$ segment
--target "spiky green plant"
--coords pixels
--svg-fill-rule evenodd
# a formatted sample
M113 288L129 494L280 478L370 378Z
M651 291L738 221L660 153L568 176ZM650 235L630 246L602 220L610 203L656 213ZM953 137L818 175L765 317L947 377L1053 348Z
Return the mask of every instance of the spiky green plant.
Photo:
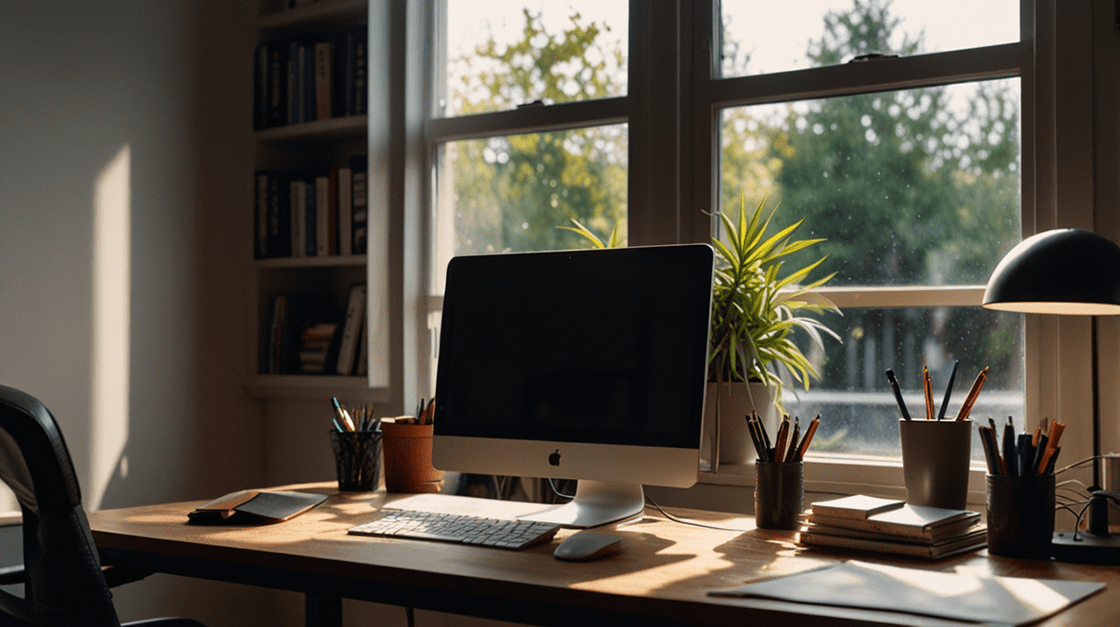
M776 404L781 408L782 377L770 364L783 365L792 378L806 389L817 375L816 369L793 340L793 332L800 328L818 345L822 344L822 333L840 339L838 335L815 318L801 315L805 313L821 314L827 311L840 312L833 303L818 293L807 299L808 293L830 281L834 273L806 285L801 285L808 275L825 261L826 257L782 276L784 257L817 244L824 239L793 240L792 236L803 220L781 229L772 235L767 234L777 206L763 219L764 199L748 220L744 198L735 219L721 211L718 216L725 232L726 242L714 236L712 243L719 257L714 277L709 375L713 380L731 382L760 381L772 390Z

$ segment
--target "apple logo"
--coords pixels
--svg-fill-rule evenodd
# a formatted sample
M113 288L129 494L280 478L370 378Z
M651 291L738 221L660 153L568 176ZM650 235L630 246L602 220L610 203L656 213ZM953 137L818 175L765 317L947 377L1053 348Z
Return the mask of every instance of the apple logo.
M557 449L547 457L550 465L555 466L559 466L561 456L558 449Z

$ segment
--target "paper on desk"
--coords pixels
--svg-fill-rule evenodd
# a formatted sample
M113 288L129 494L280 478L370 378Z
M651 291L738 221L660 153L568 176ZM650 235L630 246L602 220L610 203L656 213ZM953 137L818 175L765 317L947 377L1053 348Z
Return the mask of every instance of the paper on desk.
M936 572L868 563L851 560L841 564L710 593L716 596L756 597L812 604L891 611L968 621L1018 625L1034 622L1058 612L1103 589L1106 584L1094 582L1033 579Z

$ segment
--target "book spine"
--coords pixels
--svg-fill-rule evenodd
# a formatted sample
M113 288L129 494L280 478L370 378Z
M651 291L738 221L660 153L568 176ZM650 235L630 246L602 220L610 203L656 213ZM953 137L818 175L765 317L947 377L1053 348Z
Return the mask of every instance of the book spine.
M352 236L352 182L351 171L350 167L338 168L337 192L338 196L338 238L340 255L351 255L353 247Z
M304 186L305 211L305 248L307 256L315 256L317 253L317 226L316 185L314 180L306 182Z
M328 185L329 222L328 229L328 242L329 254L334 255L339 255L339 203L338 186L339 168L332 168L329 176Z
M365 316L366 285L357 285L351 289L338 358L337 373L341 375L348 375L353 373L356 356L357 344L361 329L361 324Z
M352 254L359 255L367 253L367 223L368 219L367 160L363 154L351 158L352 184Z
M329 192L329 176L321 176L315 178L316 220L316 255L325 256L330 254L330 215Z
M315 120L327 120L331 118L332 108L331 98L332 94L332 42L327 41L314 44L315 66L315 90L316 112Z
M286 71L288 63L288 57L282 45L269 43L267 47L268 53L268 70L267 85L268 97L266 117L266 127L274 127L283 126L286 122L286 111L288 104L288 84Z
M255 175L254 228L254 258L260 259L268 257L268 238L269 178L267 173L258 171Z

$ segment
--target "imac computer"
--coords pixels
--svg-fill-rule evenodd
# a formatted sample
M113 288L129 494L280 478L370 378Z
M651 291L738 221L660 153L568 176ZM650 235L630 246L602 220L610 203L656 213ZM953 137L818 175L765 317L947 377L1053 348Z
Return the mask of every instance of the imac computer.
M697 481L707 366L714 252L707 244L689 244L572 251L464 256L453 258L448 266L438 356L432 462L438 468L469 473L578 480L575 500L522 517L576 527L594 527L640 514L645 505L642 484L688 488Z

